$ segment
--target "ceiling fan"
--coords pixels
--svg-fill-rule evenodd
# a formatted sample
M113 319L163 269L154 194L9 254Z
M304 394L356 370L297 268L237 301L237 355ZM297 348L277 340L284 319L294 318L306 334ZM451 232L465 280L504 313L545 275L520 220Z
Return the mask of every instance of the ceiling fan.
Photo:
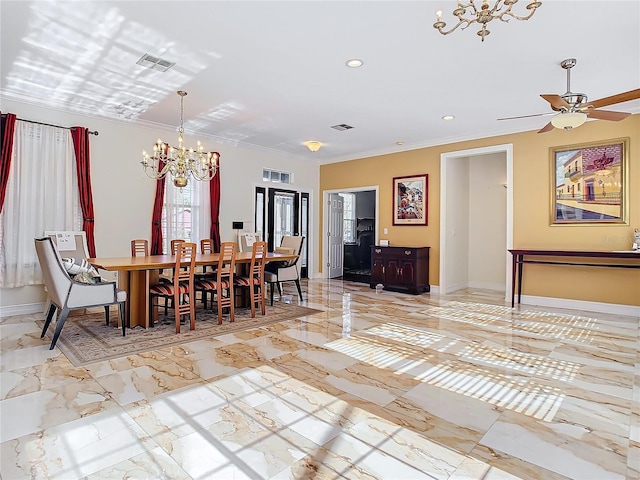
M598 108L633 100L640 99L640 88L589 102L585 94L572 92L570 86L570 72L577 62L575 58L570 58L562 61L559 65L567 71L567 91L563 95L551 94L541 94L540 96L549 103L554 112L512 117L501 118L497 120L507 120L540 116L555 115L553 119L537 133L543 133L556 128L563 128L567 130L580 126L589 118L614 121L620 121L631 115L630 113L602 110Z

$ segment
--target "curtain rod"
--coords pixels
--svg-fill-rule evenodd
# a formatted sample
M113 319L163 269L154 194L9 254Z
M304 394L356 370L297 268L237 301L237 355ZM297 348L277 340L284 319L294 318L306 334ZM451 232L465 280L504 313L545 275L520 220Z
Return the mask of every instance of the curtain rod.
M24 121L24 122L36 124L48 126L59 128L67 129L71 129L73 127L66 127L47 123L29 120L24 119L15 117L17 120ZM88 131L89 134L98 136L100 132L96 131ZM2 114L2 117L6 117L6 114Z

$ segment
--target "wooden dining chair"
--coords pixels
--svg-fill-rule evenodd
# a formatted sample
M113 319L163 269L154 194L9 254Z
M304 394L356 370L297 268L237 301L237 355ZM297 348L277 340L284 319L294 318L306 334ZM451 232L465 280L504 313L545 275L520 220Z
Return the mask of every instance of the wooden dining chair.
M212 265L204 265L197 270L195 274L195 278L196 282L209 278L215 278L216 265L210 264ZM211 254L215 253L214 247L214 243L213 239L207 238L200 240L200 249L201 253L206 254ZM206 310L207 307L207 301L208 295L203 291L202 296L203 305Z
M147 239L135 239L131 241L131 256L135 257L136 256L149 256L149 247Z
M267 246L266 242L254 242L252 246L252 256L248 275L236 276L234 280L234 286L238 288L246 288L249 290L251 309L251 317L255 319L256 311L256 304L260 305L262 316L266 313L264 289L264 276L267 253Z
M214 297L217 304L218 318L218 323L222 324L223 309L227 306L230 310L230 322L235 321L235 310L234 281L237 246L235 242L223 242L220 247L219 260L217 266L215 277L207 278L196 282L195 290L202 292L203 297L211 292L212 304L213 307Z
M172 307L174 309L175 319L176 333L180 333L181 318L188 315L190 320L190 329L195 330L195 284L194 280L195 262L197 247L195 243L186 242L182 241L177 249L175 265L173 269L173 278L172 283L168 283L162 282L155 285L150 288L150 311L156 306L153 302L155 298L168 298L173 300Z

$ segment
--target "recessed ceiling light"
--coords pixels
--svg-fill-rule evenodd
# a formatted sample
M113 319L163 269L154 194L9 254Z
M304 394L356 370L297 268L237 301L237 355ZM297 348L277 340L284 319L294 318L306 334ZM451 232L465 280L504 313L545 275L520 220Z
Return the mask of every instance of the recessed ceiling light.
M446 115L442 117L443 120L448 121L455 119L455 116L451 115Z
M348 67L353 68L357 68L362 66L364 62L360 59L350 59L345 62L345 63Z
M401 146L405 144L404 143L403 141L397 141L396 144L397 146Z

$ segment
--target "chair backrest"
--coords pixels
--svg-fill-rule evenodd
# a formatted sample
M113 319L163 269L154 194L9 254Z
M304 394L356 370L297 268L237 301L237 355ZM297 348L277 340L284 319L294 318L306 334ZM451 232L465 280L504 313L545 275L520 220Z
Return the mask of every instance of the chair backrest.
M136 256L149 256L149 250L148 241L145 239L135 239L131 241L131 255L135 257Z
M263 240L261 233L257 232L244 232L238 234L238 247L240 252L247 252L252 251L252 246L254 242Z
M303 248L304 238L306 237L300 236L283 236L280 247L288 249L292 249L292 253L299 256L295 259L287 262L287 266L291 266L296 265L300 257Z
M174 270L174 285L177 285L181 282L193 282L195 269L195 262L197 251L197 245L193 243L181 241L178 245L176 252L176 262Z
M201 239L200 244L201 249L201 253L205 254L209 254L214 253L214 244L213 239Z
M73 282L63 265L59 254L51 237L47 237L34 239L36 251L42 272L46 288L53 303L61 307L64 306L70 287Z
M252 255L250 267L250 272L249 276L256 277L260 278L260 285L264 284L264 269L266 263L267 253L267 242L254 242L252 248Z
M217 272L217 279L219 283L224 278L228 278L232 284L233 275L235 271L235 265L237 246L235 242L222 242L220 248Z
M177 252L180 244L185 242L184 240L180 239L175 239L170 242L171 249L171 255L177 255Z
M54 245L62 258L73 258L77 260L81 260L89 258L88 243L87 245L86 233L83 231L45 231L44 235L52 239Z

